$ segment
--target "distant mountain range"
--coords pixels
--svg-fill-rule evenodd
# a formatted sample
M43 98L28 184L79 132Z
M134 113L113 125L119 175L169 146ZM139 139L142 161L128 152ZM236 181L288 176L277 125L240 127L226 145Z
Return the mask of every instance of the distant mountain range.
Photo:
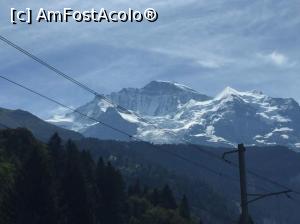
M156 143L177 143L189 141L195 144L221 146L232 146L242 142L248 145L284 145L295 149L300 148L300 106L293 98L272 98L258 91L241 92L228 87L215 97L209 97L181 84L163 81L153 81L142 88L125 88L118 92L114 92L106 96L114 103L112 104L100 97L96 97L92 101L76 109L81 112L129 133L144 140ZM79 132L88 137L94 137L102 139L128 140L126 136L102 126L101 124L92 121L75 113L69 113L62 115L55 115L47 121L64 128ZM115 105L117 104L134 112L132 114Z

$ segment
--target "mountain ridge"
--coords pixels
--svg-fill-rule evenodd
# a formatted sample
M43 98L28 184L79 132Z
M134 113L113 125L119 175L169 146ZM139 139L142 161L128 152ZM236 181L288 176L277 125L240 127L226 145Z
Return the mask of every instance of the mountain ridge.
M61 128L54 125L46 122L34 115L29 112L19 109L15 110L3 108L0 107L0 122L4 127L0 126L0 130L7 127L12 128L16 128L21 127L26 128L32 132L34 136L40 140L44 141L48 141L48 140L54 133L58 133L65 140L71 139L76 140L83 138L81 134L73 131Z
M187 141L195 144L225 146L233 146L240 142L250 145L284 145L295 149L300 148L300 106L293 98L276 98L268 96L258 90L246 91L239 91L227 86L221 93L214 97L209 97L181 84L164 81L153 81L141 88L124 88L118 92L114 92L106 96L114 103L112 104L99 97L78 108L78 110L95 118L103 121L108 120L117 128L130 131L130 134L145 140L156 143L179 143ZM103 136L105 130L97 124L70 112L63 119L71 121L63 127L78 131L87 137L97 137L101 139L110 139L107 135ZM54 124L62 126L61 119L49 119ZM132 114L120 110L116 104L131 110ZM124 138L116 138L112 135L111 139L124 140ZM109 119L117 114L119 119ZM147 124L145 120L150 121L152 125Z

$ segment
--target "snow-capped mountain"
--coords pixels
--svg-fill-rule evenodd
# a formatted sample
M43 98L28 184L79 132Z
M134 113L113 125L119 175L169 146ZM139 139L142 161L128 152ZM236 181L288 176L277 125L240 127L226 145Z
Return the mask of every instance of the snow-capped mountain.
M131 88L127 88L123 89L119 92L114 92L108 96L113 102L124 107L128 109L136 112L142 115L157 116L172 115L177 112L178 107L186 103L192 99L198 101L202 101L210 99L210 97L199 93L183 85L176 83L167 82L163 81L153 81L141 89Z
M100 120L139 138L156 143L178 143L187 141L197 144L231 146L241 142L250 145L271 145L275 144L286 145L293 148L300 148L300 106L295 100L269 97L258 91L241 92L228 87L223 90L220 94L213 98L207 96L180 84L162 81L153 81L141 89L127 88L118 92L114 92L107 96L113 103L99 97L80 107L77 110L94 118ZM110 139L127 140L125 136L98 123L75 113L70 113L63 116L55 116L48 121L68 129L79 131L86 136L104 139ZM121 107L127 108L133 112L124 111ZM115 104L122 105L118 108Z

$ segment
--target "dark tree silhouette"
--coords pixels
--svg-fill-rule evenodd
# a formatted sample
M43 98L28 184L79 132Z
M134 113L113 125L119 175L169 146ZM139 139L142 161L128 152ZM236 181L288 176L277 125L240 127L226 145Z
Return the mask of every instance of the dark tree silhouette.
M174 197L173 193L169 185L165 185L161 193L160 198L160 204L163 208L170 209L176 209L177 207L176 201Z
M190 220L191 217L190 210L188 202L186 195L185 194L180 202L179 207L179 214L184 218Z
M58 134L54 134L50 139L47 144L43 144L34 139L31 133L23 129L0 131L0 224L83 224L191 224L187 197L183 197L178 210L172 189L167 185L162 189L157 188L153 189L146 187L142 190L139 178L131 187L132 194L125 194L125 182L121 173L110 162L106 163L100 157L96 165L89 151L79 151L75 143L68 140L64 146Z
M48 156L45 150L39 150L34 147L28 156L28 160L24 162L22 168L17 176L16 183L16 223L29 224L37 224L41 223L50 224L54 222L55 212L54 199L54 193L52 190L52 181L49 166Z

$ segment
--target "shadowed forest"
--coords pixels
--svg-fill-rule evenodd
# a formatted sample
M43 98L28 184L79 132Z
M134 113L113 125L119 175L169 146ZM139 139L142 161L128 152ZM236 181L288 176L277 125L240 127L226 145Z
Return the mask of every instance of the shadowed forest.
M0 224L51 224L56 223L69 224L99 224L188 224L199 223L199 220L192 218L187 197L183 194L179 200L175 198L172 190L167 184L160 188L149 186L142 186L137 178L132 184L126 183L120 171L113 166L109 161L104 161L101 157L95 162L88 151L79 151L75 143L70 140L64 143L57 134L53 135L47 144L43 144L35 139L30 132L24 129L0 131Z

